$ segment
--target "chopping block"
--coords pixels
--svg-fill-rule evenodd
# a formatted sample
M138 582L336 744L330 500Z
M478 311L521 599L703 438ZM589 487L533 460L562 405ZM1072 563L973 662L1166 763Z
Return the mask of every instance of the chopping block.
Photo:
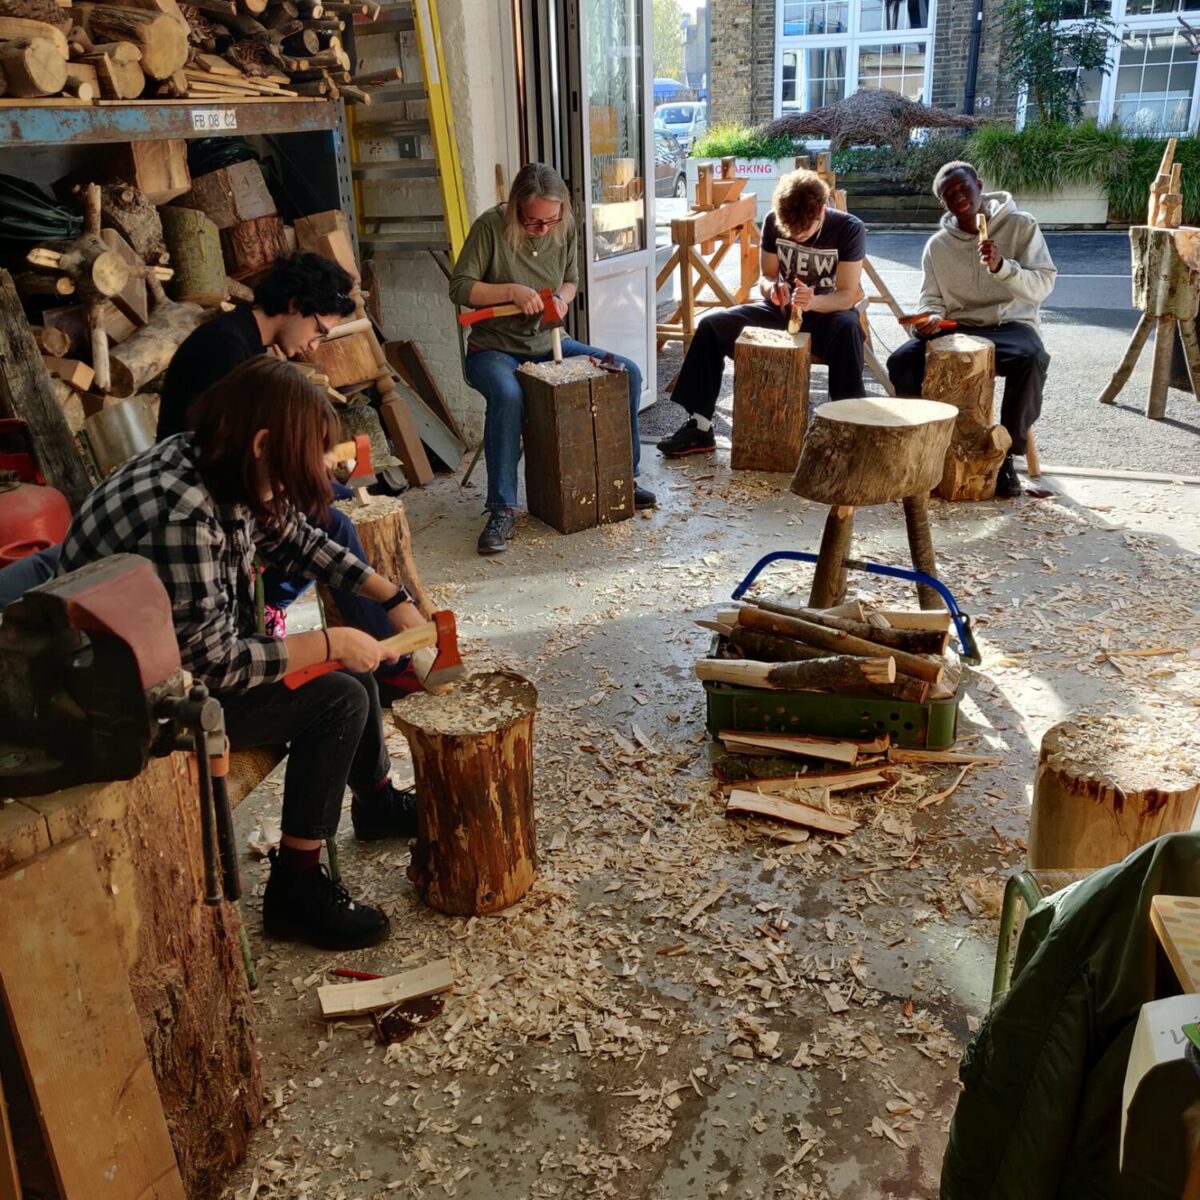
M560 362L526 363L517 370L525 398L524 437L527 502L530 513L564 534L633 517L634 491L628 373L599 368L588 357L573 357Z
M855 508L902 500L913 567L936 579L936 567L928 521L928 495L942 480L943 466L959 412L955 407L934 400L869 397L828 402L814 410L791 487L794 494L829 506L808 606L815 608L833 607L843 601L846 589L846 570ZM940 609L942 601L933 587L917 585L921 609Z
M807 333L747 327L736 340L731 457L731 468L782 472L794 471L801 452L808 420L811 353L811 338Z

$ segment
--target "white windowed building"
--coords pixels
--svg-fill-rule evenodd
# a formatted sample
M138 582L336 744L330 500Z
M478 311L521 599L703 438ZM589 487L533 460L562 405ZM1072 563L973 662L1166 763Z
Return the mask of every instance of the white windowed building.
M776 46L777 58L775 112L803 111L833 103L861 89L885 88L896 91L915 101L930 102L933 64L933 33L937 0L781 0L776 6Z
M1084 115L1105 124L1115 120L1131 133L1176 135L1196 131L1199 114L1197 56L1193 53L1178 19L1181 15L1189 24L1200 26L1200 0L1083 0L1079 10L1109 17L1116 27L1116 36L1110 44L1108 72L1090 71L1083 74Z

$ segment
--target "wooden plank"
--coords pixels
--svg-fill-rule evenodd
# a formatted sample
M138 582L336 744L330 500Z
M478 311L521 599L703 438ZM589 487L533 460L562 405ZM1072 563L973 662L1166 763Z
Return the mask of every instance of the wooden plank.
M398 371L413 390L417 392L432 411L465 446L466 440L462 431L427 366L416 342L402 340L384 343L383 349L388 362Z
M323 1017L327 1019L364 1014L446 991L455 983L449 959L439 959L424 966L376 980L360 981L348 984L328 985L318 988L318 996Z
M402 378L397 377L397 390L406 402L420 438L426 445L448 469L454 470L466 451L466 445L436 415L413 389L409 388Z
M810 805L774 796L768 796L755 792L734 790L726 801L726 812L744 812L771 817L821 831L843 836L859 828L859 823L853 819L836 815Z
M864 768L847 771L811 772L802 775L774 778L753 778L726 783L720 786L727 793L734 790L755 791L764 794L785 794L796 789L824 788L833 792L886 783L888 778L877 768Z
M681 245L708 242L741 225L755 220L757 211L757 198L753 195L746 195L739 198L731 204L724 205L719 208L672 220L671 225L673 243Z
M998 755L979 755L962 752L895 748L890 748L888 752L888 761L892 763L925 763L987 765L998 765L1004 760Z
M62 1196L67 1200L136 1197L140 1200L186 1200L134 1005L107 895L103 892L90 842L83 838L63 843L0 876L0 904L6 917L0 925L0 986Z
M92 488L65 417L55 395L51 381L25 317L20 299L8 272L0 269L0 360L4 368L0 375L0 416L19 418L27 422L41 469L48 483L62 491L74 510Z
M740 747L777 753L794 754L855 765L861 747L854 741L830 738L746 733L724 729L718 735L729 750L736 752Z
M410 412L403 396L394 392L389 398L380 404L380 415L385 429L407 480L411 486L423 486L434 478L434 473Z
M1190 993L1200 992L1200 897L1157 895L1152 898L1150 915L1151 923L1184 991Z

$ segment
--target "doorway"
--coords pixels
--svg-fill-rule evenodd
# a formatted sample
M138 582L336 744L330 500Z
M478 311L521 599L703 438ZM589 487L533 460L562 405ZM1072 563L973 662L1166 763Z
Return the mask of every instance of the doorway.
M581 296L573 316L572 331L578 339L633 358L643 371L642 408L656 399L654 197L649 166L653 164L651 26L651 0L515 0L523 159L544 161L561 171L571 191L579 236Z

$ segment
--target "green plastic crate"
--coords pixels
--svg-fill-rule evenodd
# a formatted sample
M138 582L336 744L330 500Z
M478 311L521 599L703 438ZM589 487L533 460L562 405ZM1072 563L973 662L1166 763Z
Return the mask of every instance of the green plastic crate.
M859 697L838 694L757 689L706 681L707 729L714 738L722 730L810 735L847 738L864 738L890 733L893 745L909 748L946 749L955 744L959 697L917 703L873 696ZM715 657L720 638L715 638L709 656Z

